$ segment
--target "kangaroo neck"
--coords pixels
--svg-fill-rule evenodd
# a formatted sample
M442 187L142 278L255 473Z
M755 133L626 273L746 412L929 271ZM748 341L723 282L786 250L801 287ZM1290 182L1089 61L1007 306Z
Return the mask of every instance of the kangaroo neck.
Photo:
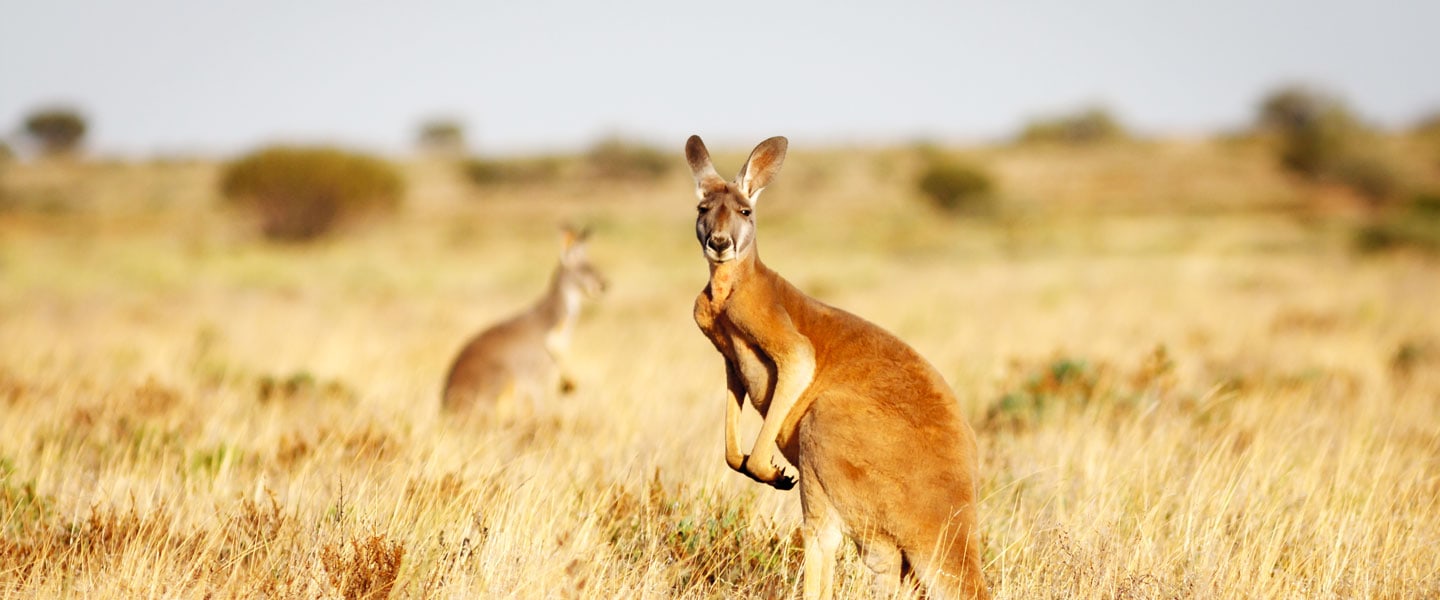
M536 305L535 312L545 323L551 326L566 324L574 320L579 308L580 298L579 291L564 283L563 266L558 266L552 276L547 292Z
M707 291L713 304L717 306L723 306L738 287L757 275L766 268L760 260L756 248L752 245L746 252L734 259L720 263L709 263L710 271L710 278Z

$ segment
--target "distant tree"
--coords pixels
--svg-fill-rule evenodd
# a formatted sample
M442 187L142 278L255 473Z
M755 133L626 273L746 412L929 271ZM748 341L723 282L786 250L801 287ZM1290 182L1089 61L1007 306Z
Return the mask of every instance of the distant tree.
M435 118L426 121L421 124L417 137L417 144L422 151L438 154L457 156L463 155L466 148L465 132L463 124L456 120L447 118Z
M1340 183L1350 188L1376 208L1380 208L1401 194L1406 186L1400 171L1375 147L1375 135L1339 96L1311 86L1294 84L1279 88L1265 97L1259 105L1256 118L1256 130L1278 137L1278 159L1284 168L1307 179Z
M1348 106L1336 96L1312 87L1303 85L1286 85L1266 96L1259 106L1256 125L1260 131L1277 135L1281 138L1280 161L1288 169L1309 178L1318 178L1334 171L1350 152L1363 128Z
M38 109L27 116L24 125L25 133L36 142L42 152L48 155L68 154L77 151L80 147L87 129L87 122L83 115L75 109L57 106Z
M1256 124L1261 130L1282 133L1315 127L1328 120L1338 120L1352 125L1354 121L1353 114L1343 101L1332 93L1305 84L1289 84L1274 90L1263 99L1259 107Z
M1071 114L1036 119L1027 124L1020 135L1019 141L1023 143L1060 143L1080 145L1119 140L1129 137L1124 126L1105 108L1096 106L1084 109Z

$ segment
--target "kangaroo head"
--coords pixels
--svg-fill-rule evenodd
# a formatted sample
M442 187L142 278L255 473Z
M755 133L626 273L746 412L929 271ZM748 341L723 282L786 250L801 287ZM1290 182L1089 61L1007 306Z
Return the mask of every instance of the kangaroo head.
M586 242L590 233L588 229L578 231L566 226L562 231L562 249L559 268L556 275L559 279L559 283L566 288L578 290L587 296L594 296L605 290L607 281L597 268L589 261L586 251Z
M727 182L718 175L711 161L708 151L700 138L692 135L686 143L686 156L696 182L697 207L696 234L707 260L717 264L736 259L749 253L754 248L755 228L754 212L759 195L778 173L783 163L788 145L786 138L777 136L761 142L753 151L733 182Z

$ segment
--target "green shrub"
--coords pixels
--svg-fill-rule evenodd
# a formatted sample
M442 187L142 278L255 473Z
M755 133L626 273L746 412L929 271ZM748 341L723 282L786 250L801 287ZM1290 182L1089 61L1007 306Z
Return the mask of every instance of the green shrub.
M1059 143L1080 145L1119 140L1124 139L1128 137L1124 127L1103 107L1092 107L1072 114L1036 119L1027 124L1020 135L1019 141L1023 143Z
M462 166L465 176L472 182L479 186L536 184L554 181L561 174L562 160L556 157L545 156L533 158L504 160L473 158L465 161Z
M1154 407L1172 397L1178 383L1175 363L1166 346L1158 345L1142 356L1133 369L1123 370L1112 364L1059 355L1039 363L1015 365L1022 368L1014 374L1018 379L1007 384L1007 391L991 403L981 424L983 428L1021 430L1042 424L1054 416L1093 407L1100 408L1117 416L1132 414L1135 409L1146 406Z
M988 428L998 427L1011 429L1028 427L1037 424L1051 413L1069 406L1085 406L1097 398L1097 391L1110 392L1099 389L1100 375L1096 367L1083 360L1066 357L1057 357L1047 364L1038 366L1026 376L1019 388L1005 393L988 407L983 425Z
M87 121L80 112L72 108L55 106L42 108L31 113L25 120L24 129L27 135L35 141L43 153L49 155L58 155L72 153L79 149L87 129Z
M953 214L985 214L994 211L993 191L995 186L988 173L973 165L936 158L921 172L917 183L920 190L932 206L943 212Z
M623 180L653 180L662 177L670 171L676 160L670 154L649 146L612 137L601 141L592 147L586 154L586 161L593 175L602 179Z
M1390 369L1395 378L1403 382L1418 374L1440 368L1440 341L1435 338L1419 336L1407 338L1401 341L1390 356L1389 363Z
M1419 217L1431 219L1440 220L1440 190L1425 190L1415 194L1410 205L1410 209Z
M404 187L402 178L394 168L381 159L333 148L275 146L256 151L228 165L222 176L221 192L229 202L256 212L260 218L263 233L270 239L288 241L310 240L327 233L343 219L367 212L393 209L403 196Z

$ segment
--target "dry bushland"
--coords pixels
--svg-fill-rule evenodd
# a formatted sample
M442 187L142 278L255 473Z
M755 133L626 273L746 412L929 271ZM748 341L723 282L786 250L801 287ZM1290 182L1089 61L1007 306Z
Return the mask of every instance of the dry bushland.
M797 496L756 485L726 469L721 448L723 368L689 315L707 274L692 235L693 197L676 142L674 172L655 182L583 180L473 189L438 164L409 164L410 198L403 212L310 247L268 246L218 205L214 164L15 164L4 174L9 208L0 208L0 597L433 598L777 597L798 594ZM809 293L891 329L937 364L980 432L980 518L986 574L996 598L1432 598L1440 586L1440 263L1408 252L1359 257L1351 251L1344 190L1300 187L1279 173L1263 148L1199 142L974 150L997 175L999 215L982 220L934 218L910 184L921 162L907 150L805 152L799 139L783 179L767 193L763 228L767 262ZM581 318L571 357L579 391L529 420L497 429L446 423L437 408L449 356L470 331L518 309L541 290L553 259L553 229L562 219L596 226L591 258L611 276L611 291ZM866 597L867 573L848 549L837 572L840 597Z

